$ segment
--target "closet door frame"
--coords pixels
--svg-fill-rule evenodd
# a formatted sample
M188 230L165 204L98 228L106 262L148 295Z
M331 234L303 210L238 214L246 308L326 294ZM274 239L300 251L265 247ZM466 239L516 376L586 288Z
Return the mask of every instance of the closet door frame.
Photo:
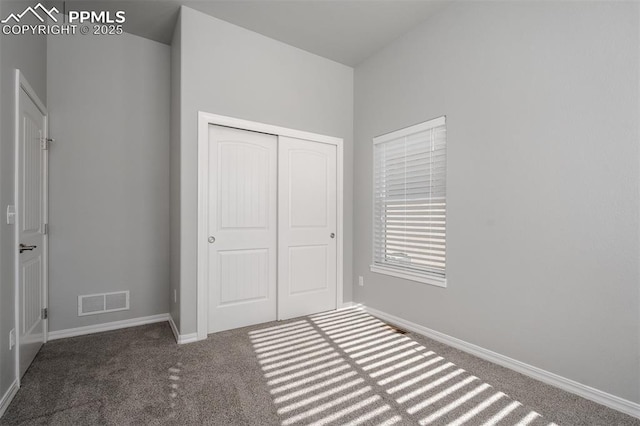
M336 306L339 310L343 305L343 236L344 232L343 219L343 207L344 203L343 194L344 177L343 162L343 139L251 121L199 111L198 116L198 199L197 244L197 340L207 339L208 329L209 265L207 256L209 245L206 235L209 203L208 198L209 190L208 186L209 166L209 125L216 125L269 134L277 136L285 136L320 143L335 145L337 150L337 231Z

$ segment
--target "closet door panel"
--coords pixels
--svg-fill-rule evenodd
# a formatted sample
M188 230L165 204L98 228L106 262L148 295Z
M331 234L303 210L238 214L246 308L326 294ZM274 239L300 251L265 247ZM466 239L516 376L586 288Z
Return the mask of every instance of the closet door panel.
M337 260L337 239L335 234L337 227L337 185L336 146L286 137L279 137L278 168L278 319L285 319L324 311L336 308Z
M209 333L276 320L277 234L277 136L218 126L210 126L209 143L209 218L208 222L209 248Z

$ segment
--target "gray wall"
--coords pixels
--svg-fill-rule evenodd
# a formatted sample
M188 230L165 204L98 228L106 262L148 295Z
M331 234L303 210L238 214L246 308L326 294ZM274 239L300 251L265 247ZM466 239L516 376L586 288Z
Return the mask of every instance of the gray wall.
M355 275L365 276L365 287L354 286L356 301L635 402L640 402L639 341L639 267L638 60L638 3L607 2L462 2L450 6L355 69ZM431 118L447 114L448 150L447 274L449 287L444 289L369 272L371 239L372 137Z
M180 259L181 255L180 226L180 152L181 82L181 20L179 17L174 30L171 48L171 128L170 153L170 294L170 312L178 331L180 328Z
M169 312L169 212L170 50L169 46L128 34L117 36L50 36L48 42L48 92L51 136L56 139L50 153L50 330L59 330ZM77 295L129 289L131 293L130 310L106 314L77 317Z
M353 102L353 69L190 9L183 7L181 17L182 22L181 109L181 172L180 176L181 230L181 333L191 333L196 331L196 264L197 200L197 112L203 111L344 138L345 144L345 164L352 164ZM344 300L351 301L352 205L352 170L348 165L345 169L345 285Z
M15 327L14 294L14 269L16 242L14 237L15 227L6 223L5 214L8 205L14 204L14 109L14 87L15 82L14 73L16 68L21 70L41 100L46 103L47 98L46 63L47 39L43 36L17 35L0 35L0 399L15 379L15 350L9 351L8 341L9 331ZM27 5L34 5L38 2L16 2L1 0L0 5L0 16L4 17L13 12L22 12Z

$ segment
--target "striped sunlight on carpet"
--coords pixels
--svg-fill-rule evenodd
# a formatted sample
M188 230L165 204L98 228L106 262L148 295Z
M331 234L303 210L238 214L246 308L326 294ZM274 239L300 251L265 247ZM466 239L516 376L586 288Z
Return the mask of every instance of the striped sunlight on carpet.
M300 320L249 332L250 338L276 406L283 426L312 425L448 425L452 426L477 425L556 426L544 420L539 413L529 410L517 401L429 350L408 336L358 308L314 315Z

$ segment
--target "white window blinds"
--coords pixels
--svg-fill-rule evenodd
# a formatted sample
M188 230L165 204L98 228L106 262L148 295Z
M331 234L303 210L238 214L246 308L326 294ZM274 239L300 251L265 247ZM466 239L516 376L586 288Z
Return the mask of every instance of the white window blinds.
M372 271L377 267L399 276L410 278L414 276L432 278L444 282L446 266L446 138L445 116L385 135L374 138L374 246Z

